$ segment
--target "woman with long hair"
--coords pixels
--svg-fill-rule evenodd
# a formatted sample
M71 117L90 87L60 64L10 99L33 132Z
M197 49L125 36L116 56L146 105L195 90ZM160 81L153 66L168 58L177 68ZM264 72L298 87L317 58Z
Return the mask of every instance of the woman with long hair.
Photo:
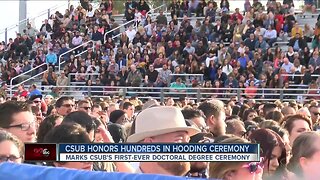
M263 164L260 162L210 162L209 167L209 177L218 179L227 180L261 180L263 169ZM242 138L233 136L235 137L228 137L225 139L219 142L220 143L236 143L238 144L249 143L248 141Z
M287 158L285 145L282 138L276 133L273 131L269 129L258 129L258 130L251 132L253 133L249 136L249 140L254 143L258 143L260 144L261 156L264 160L263 179L285 179L287 176L286 163L287 165Z

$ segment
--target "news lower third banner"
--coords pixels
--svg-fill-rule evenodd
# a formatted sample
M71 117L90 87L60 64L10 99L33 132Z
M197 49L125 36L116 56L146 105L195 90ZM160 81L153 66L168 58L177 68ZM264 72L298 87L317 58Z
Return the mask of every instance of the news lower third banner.
M188 162L201 161L211 162L212 161L236 161L247 162L260 161L260 144L205 144L207 143L199 144L181 144L177 143L171 144L128 144L124 143L118 144L100 144L25 144L25 160L30 161L41 161L82 162L88 161L92 162L96 161L101 162L103 161L108 162L139 162L166 161L164 162L173 161L184 161Z

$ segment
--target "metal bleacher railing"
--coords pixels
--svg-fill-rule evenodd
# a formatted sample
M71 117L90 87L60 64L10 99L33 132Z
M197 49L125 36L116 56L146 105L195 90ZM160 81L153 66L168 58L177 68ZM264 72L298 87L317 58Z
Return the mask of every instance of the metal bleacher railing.
M320 99L319 89L304 89L290 88L286 89L274 88L257 88L257 92L254 98L246 96L250 94L245 93L245 88L215 88L189 87L181 89L177 91L172 88L168 87L131 87L109 86L95 86L77 85L75 86L58 86L64 91L59 95L64 96L73 97L78 100L85 97L99 98L103 98L115 96L119 96L128 98L134 95L138 96L141 100L146 100L151 98L156 99L162 102L169 97L173 97L174 99L178 99L182 96L187 97L187 98L196 102L200 102L203 100L211 98L216 98L225 101L230 100L231 97L238 97L239 99L243 97L253 99L258 102L270 102L274 101L279 100L283 102L287 102L293 100L300 102L304 102L313 99ZM50 86L44 86L43 94L47 94L51 92Z
M20 26L25 26L28 24L26 23L34 22L39 18L41 18L41 21L45 20L43 18L47 13L47 17L44 18L49 19L50 15L56 11L57 10L64 7L67 9L70 5L70 1L72 0L69 0L65 3L60 5L56 5L47 9L43 10L33 17L27 17L27 18L5 28L0 30L0 35L3 35L4 33L4 40L7 45L7 43L9 38L8 35L11 31L15 31L17 30L16 28Z

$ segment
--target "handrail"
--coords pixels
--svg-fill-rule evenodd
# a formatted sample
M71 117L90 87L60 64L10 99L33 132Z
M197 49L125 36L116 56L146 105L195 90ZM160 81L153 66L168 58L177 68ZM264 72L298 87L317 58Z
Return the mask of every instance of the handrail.
M43 74L49 70L44 70L46 71L42 71L41 73L36 74L36 75L26 79L26 80L23 81L14 86L15 87L20 85L32 79L34 79L34 78L39 76ZM13 87L10 88L10 94L12 98Z
M182 95L195 100L199 102L204 99L207 99L213 97L217 98L221 100L228 100L233 96L242 97L248 94L244 92L245 88L205 88L193 87L195 88L188 87L183 89L183 92L179 92L171 91L175 88L165 87L132 87L110 86L100 86L94 85L90 86L82 85L72 86L59 86L60 88L64 88L63 93L66 93L62 96L84 97L84 93L88 93L89 92L88 96L95 97L105 97L109 95L120 95L128 97L132 96L133 94L142 96L138 98L145 99L148 95L152 95L152 98L160 99L162 100L166 97L172 97L177 98ZM301 101L305 101L311 98L320 98L320 94L305 94L311 91L319 91L320 89L297 89L291 88L287 89L275 88L259 88L254 99L258 101L273 101L277 100L286 101L294 100ZM49 88L56 86L43 86L43 93L46 93L50 91ZM98 93L101 95L90 95L94 93ZM264 92L258 91L264 89ZM220 90L220 92L215 91L213 90ZM149 91L151 90L158 90L156 91Z
M91 86L89 87L95 88L106 88L121 89L123 88L149 90L156 89L171 90L175 88L165 87L138 87L120 86L106 86L102 85L104 86ZM303 89L290 88L286 89L280 88L257 88L258 91L264 89L262 90L269 91L293 91L291 92L300 91L307 91L305 90L312 91L319 91L320 89L320 88L314 89L305 88ZM247 89L245 88L212 88L194 87L187 87L182 89L191 90L232 90L232 91L237 90L243 91ZM85 86L58 86L61 87L73 88L84 87L88 87L88 86L83 85ZM276 95L280 95L277 93L267 93L269 94ZM224 93L209 93L212 94L226 94ZM145 93L140 91L136 93ZM42 86L45 87L53 87L51 86ZM91 73L94 74L98 74L96 73ZM256 94L260 94L262 93L258 93ZM304 94L302 95L306 95L308 94ZM159 92L154 92L157 93ZM232 93L235 94L237 93ZM291 95L293 94L292 92ZM319 95L320 97L320 94L318 94Z
M107 35L112 32L113 32L118 29L120 29L120 28L129 24L135 21L135 19L134 19L132 20L131 20L113 29L108 31L104 34L104 42L108 41L107 40Z
M104 42L108 41L107 40L107 35L112 32L118 29L120 29L120 28L125 26L135 21L135 19L133 19L129 21L113 29L109 31L104 34ZM150 10L146 13L146 16L148 16L151 12L161 8L166 5L164 4L160 6Z
M68 3L58 6L56 5L49 8L43 11L39 12L39 14L34 17L29 17L20 21L16 24L14 24L0 30L0 35L3 35L1 34L6 33L11 30L23 24L25 24L31 19L35 19L42 16L43 15L48 13L49 16L49 12L53 11L64 6L69 4L69 1ZM5 41L7 44L7 37L5 37Z
M61 69L61 64L64 64L62 63L61 62L61 57L79 48L80 47L81 47L95 41L92 40L90 40L77 46L69 50L64 53L61 54L58 59L58 69L60 73Z
M89 41L80 45L69 50L64 53L63 53L59 56L58 63L58 69L60 73L61 70L61 57L73 51L78 48L83 46L91 42L95 42L92 40ZM119 29L124 26L135 21L135 19L132 20L127 22L109 31L104 34L104 41L105 43L107 39L106 38L107 35L112 32L118 29ZM150 12L160 8L166 5L162 5L158 7L149 11L147 14Z
M288 77L292 76L297 77L302 77L306 75L304 74L281 74L281 76L285 76ZM311 77L320 77L320 75L315 74L311 74Z
M22 84L21 82L16 85L13 85L13 80L14 80L22 76L23 75L25 75L43 66L44 65L48 66L46 65L48 64L44 63L42 64L37 66L29 70L14 77L10 80L10 90L11 88L10 93L11 96L12 94L12 89L15 87L20 86L18 85Z
M68 76L68 80L69 84L72 83L71 78L72 75L75 76L79 74L80 73L69 73ZM85 73L86 76L99 76L101 74L99 73ZM86 78L87 81L87 77Z

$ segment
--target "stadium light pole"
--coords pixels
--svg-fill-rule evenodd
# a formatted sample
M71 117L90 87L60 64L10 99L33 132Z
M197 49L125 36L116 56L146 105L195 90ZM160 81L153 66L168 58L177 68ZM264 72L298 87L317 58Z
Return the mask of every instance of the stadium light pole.
M19 0L19 31L21 34L26 27L26 22L22 22L26 20L27 16L27 0Z

